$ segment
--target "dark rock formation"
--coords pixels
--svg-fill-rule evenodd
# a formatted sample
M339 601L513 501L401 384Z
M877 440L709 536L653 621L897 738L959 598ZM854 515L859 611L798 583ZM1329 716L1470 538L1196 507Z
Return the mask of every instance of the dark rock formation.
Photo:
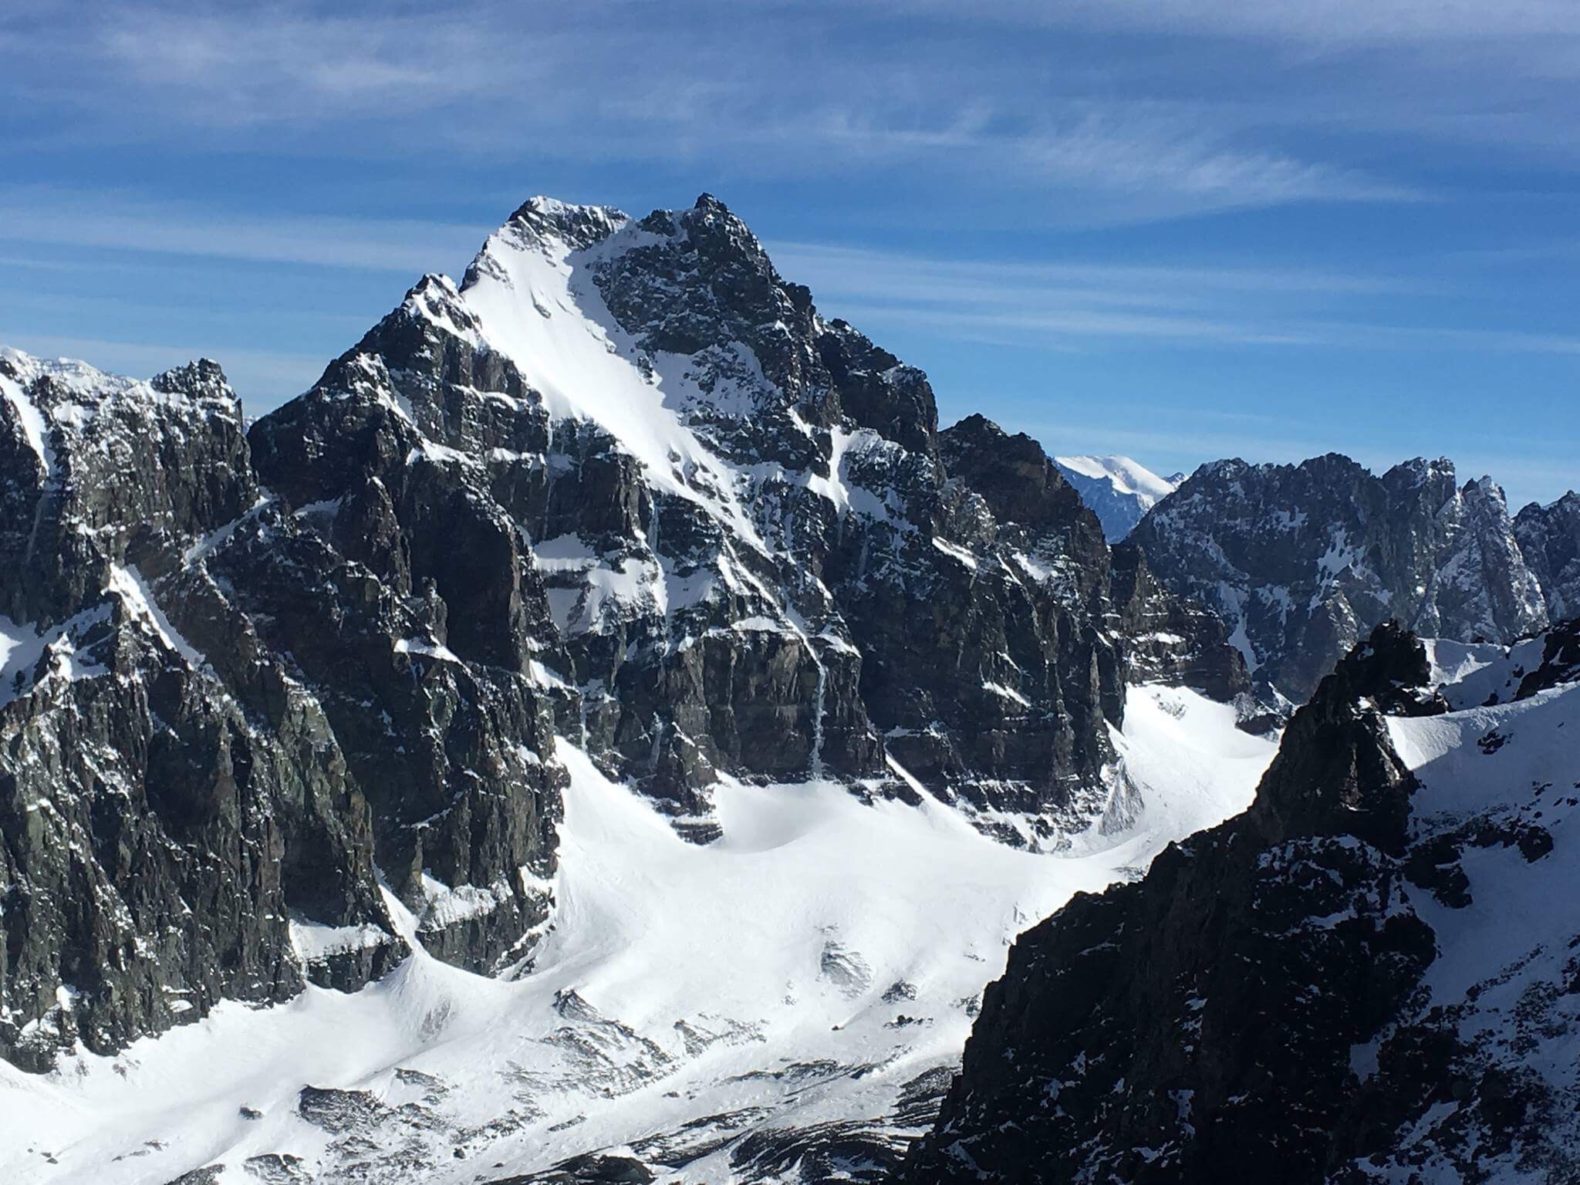
M1167 593L1151 572L1144 553L1136 544L1126 542L1113 546L1110 597L1115 632L1126 640L1127 677L1131 683L1161 683L1191 687L1222 703L1246 696L1251 685L1242 656L1229 642L1226 627L1216 615L1196 602Z
M0 358L0 496L14 525L0 573L0 602L5 605L5 676L0 686L0 1041L0 1054L35 1069L49 1064L58 1043L110 1052L142 1034L202 1015L221 997L271 1002L294 994L307 976L354 986L401 956L374 879L370 814L322 709L260 641L206 566L217 535L248 513L257 496L236 401L213 363L198 363L141 385L9 354ZM305 959L292 946L300 934L336 934Z
M1422 785L1394 749L1386 717L1441 714L1448 706L1431 691L1425 651L1411 635L1385 625L1347 657L1294 716L1250 812L1164 852L1142 880L1074 900L1016 942L1004 977L989 988L962 1067L933 1132L915 1148L899 1180L925 1182L1332 1182L1415 1179L1426 1165L1466 1180L1493 1180L1497 1166L1551 1182L1574 1180L1574 1086L1558 1067L1577 1030L1565 998L1580 962L1543 938L1532 951L1483 949L1443 911L1464 910L1477 894L1516 902L1521 877L1552 876L1555 838L1574 799L1491 795L1478 813L1432 811L1439 787ZM1563 715L1529 724L1526 764L1563 737ZM1430 989L1425 977L1441 955L1453 969ZM1543 932L1570 937L1560 910ZM1487 849L1507 852L1495 865L1470 854ZM1445 776L1445 789L1465 777L1449 759ZM1468 738L1482 726L1469 720L1452 726Z

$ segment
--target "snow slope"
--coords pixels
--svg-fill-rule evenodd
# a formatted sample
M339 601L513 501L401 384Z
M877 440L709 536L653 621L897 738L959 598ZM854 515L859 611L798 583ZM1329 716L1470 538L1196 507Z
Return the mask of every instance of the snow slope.
M470 1182L541 1169L590 1150L612 1150L667 1169L661 1180L700 1182L775 1179L817 1146L821 1133L860 1133L874 1148L894 1147L926 1123L965 1042L982 987L1000 973L1012 938L1077 892L1135 876L1166 843L1244 808L1274 746L1233 729L1233 710L1177 688L1133 689L1115 777L1125 806L1123 829L1083 833L1062 854L1036 854L995 844L948 805L860 799L834 783L757 787L724 781L715 799L724 837L707 847L684 842L646 800L605 778L582 752L561 741L559 753L570 772L552 928L534 964L512 980L477 977L417 952L388 977L353 996L316 988L272 1010L223 1003L211 1017L105 1059L79 1054L42 1079L0 1065L0 1179L20 1185L92 1182L159 1185L199 1166L224 1165L215 1180L237 1184L293 1168L315 1180ZM412 919L390 898L414 946Z
M1097 516L1109 541L1114 542L1125 538L1151 507L1174 490L1179 483L1159 476L1127 456L1054 456L1053 461Z
M1393 745L1421 782L1413 801L1417 842L1435 836L1454 840L1453 861L1464 878L1462 898L1446 900L1412 889L1409 901L1436 934L1437 957L1425 975L1422 1008L1453 1030L1461 1049L1455 1071L1491 1094L1489 1083L1514 1083L1520 1103L1519 1120L1506 1121L1518 1135L1476 1145L1490 1109L1485 1103L1439 1104L1408 1129L1388 1160L1377 1165L1375 1180L1457 1182L1465 1179L1453 1167L1469 1148L1482 1181L1557 1181L1572 1173L1580 1140L1580 964L1580 899L1574 891L1580 862L1580 684L1566 683L1509 703L1472 707L1438 716L1388 720ZM1479 697L1481 685L1472 696L1448 691L1451 704ZM1531 1175L1534 1165L1553 1170Z

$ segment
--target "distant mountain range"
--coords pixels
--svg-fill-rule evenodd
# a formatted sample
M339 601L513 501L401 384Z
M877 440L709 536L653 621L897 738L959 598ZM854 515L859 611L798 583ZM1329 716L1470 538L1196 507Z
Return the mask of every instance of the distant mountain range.
M1224 621L1256 682L1297 705L1305 700L1334 663L1383 621L1395 620L1424 636L1464 642L1513 642L1561 620L1580 592L1574 546L1580 535L1573 494L1549 507L1529 506L1511 519L1502 491L1489 477L1460 484L1451 461L1413 459L1379 476L1341 455L1326 455L1294 465L1253 465L1229 460L1202 466L1147 514L1131 536L1162 583L1177 595L1208 606Z

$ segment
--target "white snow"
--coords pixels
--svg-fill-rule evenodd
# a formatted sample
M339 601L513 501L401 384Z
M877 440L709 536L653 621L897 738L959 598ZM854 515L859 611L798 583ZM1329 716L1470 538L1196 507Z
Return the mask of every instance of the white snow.
M1002 684L991 681L984 681L983 688L993 694L1027 708L1031 706L1030 701L1018 692Z
M1124 456L1054 456L1053 461L1097 516L1109 541L1116 541L1126 537L1148 510L1177 488L1178 483L1159 476L1132 459Z
M194 667L200 669L207 667L206 658L177 631L158 604L141 574L135 566L113 565L108 589L121 597L133 614L147 623L167 648L187 660Z
M417 638L398 639L394 644L395 653L415 654L448 662L460 664L462 660L446 646L427 639Z
M761 1106L740 1130L882 1115L892 1109L899 1084L957 1058L973 1019L967 1005L1002 968L1008 942L1072 895L1136 875L1166 843L1243 808L1274 747L1233 729L1233 710L1180 689L1134 689L1120 746L1126 774L1144 800L1135 827L1118 835L1087 834L1062 855L1044 855L997 845L924 791L917 807L882 798L868 805L835 783L755 787L724 780L713 795L724 838L704 847L683 841L648 802L604 777L582 752L561 741L558 755L570 772L552 925L529 974L515 982L475 976L417 952L388 977L353 996L311 987L288 1005L260 1010L226 1002L209 1017L105 1059L81 1053L44 1079L0 1065L0 1179L19 1184L162 1182L201 1164L225 1163L224 1183L249 1181L241 1162L268 1151L303 1156L317 1175L334 1176L332 1138L294 1113L302 1085L367 1090L391 1107L418 1098L395 1070L415 1070L443 1081L436 1130L376 1131L371 1138L432 1143L433 1163L422 1179L441 1185L540 1169L573 1154L671 1132L700 1117ZM292 934L303 953L372 937L296 926ZM665 1181L726 1182L726 1157L710 1156ZM414 940L416 920L391 898L398 929ZM431 905L470 906L435 882ZM514 1114L514 1124L489 1132L483 1126Z
M4 677L12 673L11 668L12 656L16 656L20 664L38 643L38 635L30 626L16 623L7 617L0 615L0 682L4 682ZM36 653L33 657L36 662Z
M1058 466L1086 477L1107 481L1117 493L1133 495L1149 500L1148 507L1172 492L1176 484L1156 474L1131 458L1118 455L1096 456L1086 455L1062 456L1053 458Z
M680 358L648 358L646 368L638 363L643 354L610 313L585 267L640 243L644 235L622 215L588 209L605 217L614 229L609 239L579 252L553 234L539 235L512 224L489 237L460 298L479 321L484 339L514 362L527 383L537 390L554 420L587 420L598 425L644 466L650 480L660 489L696 502L760 548L762 543L737 493L738 475L701 442L677 411L699 395Z
M1130 840L1159 849L1170 841L1209 827L1246 809L1254 799L1256 787L1276 749L1276 739L1250 735L1235 727L1236 709L1184 688L1145 686L1128 690L1123 731L1113 730L1113 739L1129 779L1140 791L1142 807Z
M1435 686L1458 684L1478 672L1504 659L1507 648L1501 645L1482 643L1465 643L1444 639L1423 639L1431 666L1431 679Z
M48 441L48 429L43 415L19 384L0 373L0 394L12 407L29 445L37 456L43 470L45 482L53 482L56 474L55 458Z
M935 535L932 539L933 546L939 551L974 571L978 568L978 561L975 555L968 550L956 544Z
M106 669L77 652L77 636L107 618L108 606L101 605L82 612L40 634L31 624L14 622L0 615L0 708L16 698L21 680L38 667L41 659L48 656L50 660L34 689L57 677L69 680L96 677L105 673Z
M379 946L391 941L391 935L378 927L370 924L336 927L308 921L293 919L288 923L292 949L304 964L324 959L330 955Z
M1412 905L1437 935L1438 956L1424 976L1431 1002L1459 1007L1456 1022L1461 1035L1571 1094L1580 1084L1580 1029L1564 985L1571 981L1574 939L1580 931L1580 898L1574 890L1580 857L1576 834L1580 781L1580 685L1568 683L1510 704L1474 708L1434 717L1388 720L1394 747L1421 780L1413 802L1417 829L1442 832L1470 819L1519 820L1541 826L1552 839L1552 850L1531 859L1512 843L1464 844L1458 861L1469 881L1470 904L1452 909L1425 892L1410 892Z
M1541 664L1545 636L1537 636L1507 646L1481 643L1462 643L1439 639L1428 640L1426 644L1434 681L1438 683L1451 706L1457 709L1472 708L1512 698L1517 692L1524 675Z
M443 928L468 919L490 913L513 896L510 886L502 880L488 887L465 885L453 887L445 884L425 871L420 879L425 902L421 920L433 928Z

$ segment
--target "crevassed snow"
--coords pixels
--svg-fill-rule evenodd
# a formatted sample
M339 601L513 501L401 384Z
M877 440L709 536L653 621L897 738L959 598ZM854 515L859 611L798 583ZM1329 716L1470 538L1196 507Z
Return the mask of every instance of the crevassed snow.
M204 1020L138 1043L118 1058L78 1055L45 1079L0 1066L0 1179L19 1184L164 1182L200 1165L224 1163L223 1183L251 1182L242 1162L269 1152L301 1156L313 1180L349 1179L336 1138L299 1117L294 1104L303 1085L365 1090L389 1108L421 1104L431 1118L371 1129L373 1155L421 1153L423 1181L457 1185L541 1169L577 1153L660 1137L699 1141L719 1134L704 1118L732 1112L737 1132L888 1115L901 1084L958 1059L980 990L1001 972L1010 941L1073 894L1136 875L1166 843L1245 807L1274 746L1233 729L1233 710L1181 689L1133 689L1118 744L1127 775L1144 800L1133 828L1117 836L1089 835L1060 856L1002 847L924 791L918 804L861 800L832 782L762 787L723 781L714 796L723 838L705 847L684 841L648 801L606 778L581 751L561 741L558 755L569 771L552 924L529 973L514 982L478 977L417 952L386 978L353 996L312 987L287 1005L259 1010L228 1002ZM727 1182L727 1153L715 1153L662 1177L673 1182ZM397 929L415 943L416 920L391 898ZM300 933L302 944L355 937Z

